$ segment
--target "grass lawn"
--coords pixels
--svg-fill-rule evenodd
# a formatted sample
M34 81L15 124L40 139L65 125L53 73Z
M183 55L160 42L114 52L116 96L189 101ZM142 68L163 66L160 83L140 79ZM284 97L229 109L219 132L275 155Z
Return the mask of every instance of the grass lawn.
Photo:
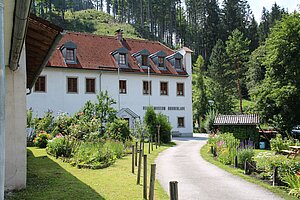
M236 169L231 166L222 164L222 163L216 160L212 157L210 153L210 149L208 145L207 144L201 148L200 153L203 158L207 161L230 173L238 176L248 181L258 185L265 188L283 198L283 199L290 200L297 200L298 198L288 195L288 193L283 189L285 188L278 187L274 187L260 180L250 176L244 174L244 171L241 169ZM260 152L265 152L268 150L255 150L256 152L254 153L258 154Z
M46 154L45 149L40 149L33 147L29 147L27 153L28 162L27 181L27 189L7 194L7 200L16 199L26 199L30 200L41 199L53 199L57 200L76 199L104 199L108 200L112 199L125 200L129 200L142 199L143 195L143 186L136 183L137 166L135 169L135 174L131 174L131 155L126 156L121 159L117 160L115 164L107 168L98 170L80 169L73 167L69 164ZM154 163L154 160L158 154L172 145L164 145L155 150L148 155L148 186L149 188L150 172L150 164ZM155 187L155 198L160 200L169 199L169 197L156 180ZM148 153L148 144L145 144L146 153ZM141 176L141 184L143 183L143 179Z

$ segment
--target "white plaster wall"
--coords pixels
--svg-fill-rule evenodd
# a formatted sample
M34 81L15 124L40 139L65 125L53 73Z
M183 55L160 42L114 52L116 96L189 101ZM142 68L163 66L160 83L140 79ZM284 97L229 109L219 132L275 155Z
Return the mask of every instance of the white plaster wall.
M21 55L20 62L20 68L16 71L11 71L7 66L6 71L6 105L5 103L6 111L6 148L5 177L5 190L18 190L26 187L26 136L25 132L26 126L26 68L25 45Z
M101 86L102 91L107 90L110 96L118 102L114 107L118 110L119 88L118 76L117 72L110 72L72 69L54 68L47 67L41 74L46 76L46 93L34 92L31 95L27 96L27 108L32 108L41 117L49 109L57 113L61 111L73 114L79 110L84 105L87 100L96 100L96 94L85 94L85 78L96 78L96 90L99 91ZM192 135L192 103L191 76L186 77L164 76L150 75L150 79L152 83L152 94L150 97L150 104L153 106L165 106L167 110L155 112L161 112L168 116L174 131L178 131L182 133L182 135ZM120 80L126 80L127 88L127 94L120 94L120 109L125 108L129 108L143 119L145 112L143 106L149 106L149 96L142 93L143 82L148 80L147 74L143 75L122 72L119 76ZM78 82L79 90L78 94L67 94L67 77L78 77ZM168 82L169 92L169 96L160 96L160 82L164 81ZM185 91L185 96L177 96L176 93L177 82L181 82L184 83ZM185 128L177 128L177 117L184 117L185 121ZM178 111L168 110L168 106L185 107L185 111ZM187 66L189 66L188 72L191 72L189 57L186 58ZM102 73L101 78L101 84L100 81L100 73Z

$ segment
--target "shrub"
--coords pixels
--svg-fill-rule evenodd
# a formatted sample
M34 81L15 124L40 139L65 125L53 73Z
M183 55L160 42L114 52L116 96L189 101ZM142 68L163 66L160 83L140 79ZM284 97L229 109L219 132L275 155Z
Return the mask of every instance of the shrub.
M34 120L35 126L35 130L38 132L42 131L46 131L48 133L52 132L53 128L53 118L54 120L53 112L49 110L45 113L44 117L40 118L35 118Z
M285 176L289 174L294 174L299 171L300 171L300 162L296 160L290 159L285 156L281 155L276 155L273 153L266 152L262 152L253 158L256 163L257 169L264 171L271 177L273 172L274 167L277 166L278 168L278 173L281 180Z
M290 188L291 188L289 192L289 195L296 196L298 198L300 198L300 177L296 174L290 174L286 175L283 179L283 183L284 181L289 187Z
M163 113L159 113L157 116L157 125L161 126L160 127L160 138L161 142L165 143L169 143L171 140L171 133L172 127L170 123L169 124L167 116L162 114Z
M51 135L44 131L40 131L36 136L33 142L34 142L34 145L40 148L46 148L48 141L51 137Z
M130 131L128 126L128 122L126 120L122 119L118 118L120 119L117 119L113 122L107 124L106 129L107 133L109 137L115 140L123 141L124 142L125 140L130 138Z
M121 158L123 156L124 150L124 146L122 142L112 140L108 140L104 145L104 148L111 149L116 157L119 158Z
M99 168L97 167L100 166L107 166L112 163L113 163L116 158L112 149L109 148L108 145L104 145L103 143L97 143L83 142L78 148L74 154L73 160L75 164L79 167Z
M61 157L70 158L74 149L76 145L76 143L75 141L70 139L68 136L64 136L61 134L59 134L51 140L48 141L47 148L46 150L48 154L52 155L56 157Z
M275 138L273 138L270 140L271 150L276 151L276 153L280 153L281 151L282 150L289 149L289 145L290 146L294 144L293 140L290 140L286 138L282 139L282 138L281 134L277 134Z
M206 117L204 123L204 129L208 132L212 131L213 129L213 124L215 119L218 114L218 112L216 110L212 109L211 109L207 112Z
M149 107L148 107L146 112L145 115L144 120L149 132L152 137L154 137L155 134L157 134L157 127L156 129L157 121L156 114L153 107L151 106Z
M244 164L246 160L251 161L253 160L254 154L255 154L253 149L251 148L245 148L247 149L243 149L239 151L238 152L238 163L239 165L243 165Z
M72 117L65 113L59 113L59 115L54 119L53 126L54 127L51 134L54 138L57 134L68 135L70 133L69 128L73 121L74 120L73 117Z

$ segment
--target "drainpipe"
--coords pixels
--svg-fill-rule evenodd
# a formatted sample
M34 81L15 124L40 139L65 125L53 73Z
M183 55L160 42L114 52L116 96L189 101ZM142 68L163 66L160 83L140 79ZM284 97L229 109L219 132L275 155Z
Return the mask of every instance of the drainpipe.
M18 69L20 57L24 42L27 29L27 23L30 10L31 2L31 0L16 0L15 2L14 17L13 29L12 42L9 59L9 65L10 69L14 71Z
M6 92L5 69L5 63L4 58L5 60L4 47L4 0L0 0L0 200L4 200L4 191L5 171L5 96Z

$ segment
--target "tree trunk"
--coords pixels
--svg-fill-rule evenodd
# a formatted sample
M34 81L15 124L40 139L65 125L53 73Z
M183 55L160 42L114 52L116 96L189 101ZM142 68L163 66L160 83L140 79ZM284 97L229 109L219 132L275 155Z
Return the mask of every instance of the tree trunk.
M240 83L240 79L238 79L237 82L237 88L239 96L240 106L240 111L242 115L243 113L242 98L241 87Z

